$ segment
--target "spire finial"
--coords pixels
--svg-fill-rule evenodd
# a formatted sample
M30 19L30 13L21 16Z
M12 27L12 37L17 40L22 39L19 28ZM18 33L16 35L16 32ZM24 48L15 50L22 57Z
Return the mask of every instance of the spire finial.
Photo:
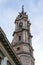
M22 5L22 14L24 11L24 5Z

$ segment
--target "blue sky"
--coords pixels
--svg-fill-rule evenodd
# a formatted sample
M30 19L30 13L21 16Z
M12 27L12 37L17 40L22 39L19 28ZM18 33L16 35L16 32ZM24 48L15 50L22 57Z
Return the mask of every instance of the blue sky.
M0 0L0 26L4 31L9 41L11 42L13 38L12 36L14 29L15 31L15 26L14 21L18 14L21 10L22 5L24 5L24 8L27 13L28 17L29 18L32 25L31 26L31 32L33 36L32 42L34 50L34 56L36 60L35 61L35 65L41 65L42 64L43 65L43 0Z

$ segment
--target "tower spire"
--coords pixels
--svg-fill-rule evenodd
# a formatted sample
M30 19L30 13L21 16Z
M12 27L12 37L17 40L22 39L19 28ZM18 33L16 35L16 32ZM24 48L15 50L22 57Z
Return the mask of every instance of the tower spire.
M24 13L24 5L22 5L22 13Z
M15 25L15 30L13 34L14 38L12 42L12 45L14 50L17 54L22 64L23 65L34 65L34 60L35 60L33 56L33 52L32 41L31 42L32 38L30 30L30 22L28 22L28 16L24 10L24 5L22 5L22 10L17 17L15 21L16 22Z

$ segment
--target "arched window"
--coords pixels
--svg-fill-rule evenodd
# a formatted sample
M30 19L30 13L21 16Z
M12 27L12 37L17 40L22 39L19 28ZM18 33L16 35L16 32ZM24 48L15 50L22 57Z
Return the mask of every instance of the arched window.
M19 41L21 41L21 36L19 36Z

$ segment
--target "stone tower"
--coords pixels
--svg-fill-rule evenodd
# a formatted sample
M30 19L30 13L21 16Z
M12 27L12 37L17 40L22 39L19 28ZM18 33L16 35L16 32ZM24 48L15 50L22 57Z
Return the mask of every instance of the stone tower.
M16 52L18 56L21 61L22 64L25 65L34 65L34 62L35 60L33 56L33 52L32 41L32 36L30 32L30 26L31 24L29 20L28 19L28 15L27 15L25 11L24 13L24 6L22 6L22 10L17 17L15 21L15 30L13 34L14 37L12 42L12 46L15 51Z

